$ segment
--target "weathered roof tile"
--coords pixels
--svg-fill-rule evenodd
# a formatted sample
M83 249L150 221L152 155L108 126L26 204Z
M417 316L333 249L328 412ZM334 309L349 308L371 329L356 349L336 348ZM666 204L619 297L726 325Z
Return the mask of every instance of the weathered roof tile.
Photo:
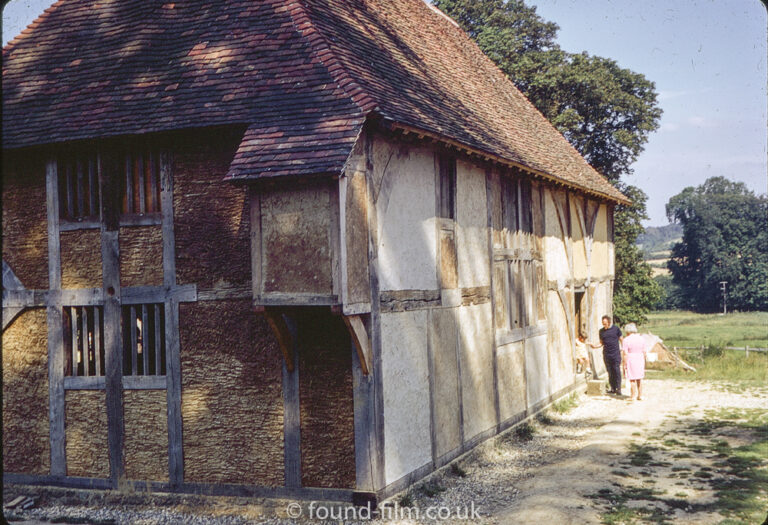
M192 0L176 3L135 0L108 1L60 0L3 50L3 148L12 148L108 136L127 135L224 124L245 124L247 128L229 171L229 179L246 179L269 176L340 172L366 119L373 114L392 126L421 131L438 139L458 143L503 162L516 164L561 182L613 199L624 200L622 195L597 174L458 27L421 0Z

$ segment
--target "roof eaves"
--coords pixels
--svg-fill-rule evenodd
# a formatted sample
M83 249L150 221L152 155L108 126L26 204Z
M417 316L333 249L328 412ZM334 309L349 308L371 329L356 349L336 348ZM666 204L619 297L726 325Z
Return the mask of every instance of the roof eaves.
M428 138L457 149L467 154L476 156L486 161L520 169L534 176L548 181L554 184L564 186L620 204L628 205L632 202L616 188L615 195L593 189L561 178L531 167L519 162L508 159L497 154L472 147L445 136L423 129L404 124L383 116L378 122L383 127L390 130L397 130L407 134L413 134L420 138Z

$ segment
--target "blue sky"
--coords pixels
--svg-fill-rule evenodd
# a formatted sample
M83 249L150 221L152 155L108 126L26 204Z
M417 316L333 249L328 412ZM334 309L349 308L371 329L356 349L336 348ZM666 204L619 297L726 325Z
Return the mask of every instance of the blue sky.
M545 20L556 22L560 27L558 41L563 49L572 52L584 51L616 60L621 66L643 74L656 84L660 105L664 111L660 129L652 135L627 182L641 187L648 195L649 226L666 225L665 203L687 186L699 185L710 176L723 176L746 183L756 194L768 191L768 107L766 51L766 10L758 0L527 0ZM51 0L13 0L3 9L3 45L17 34L50 4Z

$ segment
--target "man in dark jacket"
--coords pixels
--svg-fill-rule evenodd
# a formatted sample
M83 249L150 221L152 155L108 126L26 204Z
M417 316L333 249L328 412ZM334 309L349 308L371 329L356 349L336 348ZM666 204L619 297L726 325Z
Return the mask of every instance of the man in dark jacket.
M604 315L602 319L603 328L599 329L599 337L603 347L603 356L609 379L610 388L608 392L614 394L621 395L621 346L622 334L619 328L613 324L610 316ZM600 348L596 345L591 345L595 348Z

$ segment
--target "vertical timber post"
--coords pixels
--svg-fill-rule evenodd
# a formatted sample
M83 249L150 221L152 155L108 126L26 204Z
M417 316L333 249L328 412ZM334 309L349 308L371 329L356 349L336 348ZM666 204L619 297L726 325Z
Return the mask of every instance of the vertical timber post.
M179 303L173 294L168 294L164 304L165 318L167 396L168 454L170 485L175 488L181 485L184 481L181 400L181 384L179 322ZM171 154L164 150L160 155L161 202L163 251L163 285L170 291L176 284L174 217L173 204L173 180Z
M370 466L373 488L375 492L384 488L386 480L385 471L384 411L381 347L380 289L379 284L378 255L378 225L374 187L373 142L373 136L369 130L364 133L365 147L365 162L367 198L368 244L369 275L371 299L371 310L369 331L371 343L372 362L369 379L373 381L372 390L373 417L372 426L369 430L372 440L369 444L370 448Z
M119 263L119 220L120 206L118 201L119 189L116 185L120 182L115 167L120 165L120 159L99 157L98 170L102 195L101 226L101 245L104 298L103 315L104 329L105 375L110 475L113 489L118 489L124 477L124 425L122 381L123 365L121 323L121 301Z
M46 183L47 205L49 288L52 296L48 303L47 312L48 337L47 335L49 378L49 417L51 476L66 476L65 425L65 397L63 379L64 370L63 325L63 313L61 301L61 267L60 248L58 180L57 163L55 159L50 159L46 166Z
M282 372L283 376L284 425L284 466L285 486L289 488L300 488L302 484L301 457L301 438L299 380L299 365L298 336L296 320L286 315L283 318L290 334L292 343L290 350L293 363L293 370L289 372L286 360L283 360Z

